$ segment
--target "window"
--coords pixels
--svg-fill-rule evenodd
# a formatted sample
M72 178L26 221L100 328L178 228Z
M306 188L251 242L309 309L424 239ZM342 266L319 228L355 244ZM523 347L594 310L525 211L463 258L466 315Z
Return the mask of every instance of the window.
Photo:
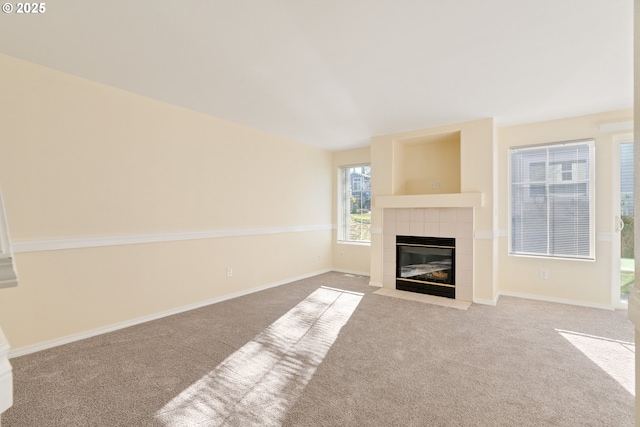
M355 176L353 179L353 183L352 190L353 192L357 192L362 190L362 186L363 178L360 176Z
M15 265L10 244L9 233L1 191L0 193L0 289L7 287L17 286L18 282Z
M594 140L581 140L569 142L510 149L511 180L510 185L510 253L514 254L595 260L594 183Z
M338 240L350 242L371 242L370 230L371 222L371 192L370 185L371 173L371 168L369 164L341 167L339 170L340 193L340 197L338 217Z

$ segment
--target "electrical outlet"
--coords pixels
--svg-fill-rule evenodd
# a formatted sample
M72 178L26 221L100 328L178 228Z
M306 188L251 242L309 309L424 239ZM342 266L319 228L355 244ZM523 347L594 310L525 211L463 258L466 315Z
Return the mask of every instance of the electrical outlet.
M539 272L539 278L542 280L548 280L548 270L546 269L540 269Z
M228 267L226 273L227 273L227 277L232 277L233 275L233 271L231 267Z

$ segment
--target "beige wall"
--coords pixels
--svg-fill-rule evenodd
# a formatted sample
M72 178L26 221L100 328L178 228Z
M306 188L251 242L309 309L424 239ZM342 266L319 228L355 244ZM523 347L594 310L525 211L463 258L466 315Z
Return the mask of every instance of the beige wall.
M214 231L248 232L248 236L103 247L16 253L16 261L21 285L0 293L0 323L14 349L78 333L331 268L332 263L331 202L334 179L332 154L315 148L28 63L0 55L0 118L0 185L3 191L13 243L75 237L89 241L95 237ZM270 234L256 236L255 229L267 229ZM233 277L226 278L227 266L233 267ZM293 226L310 231L286 232Z
M350 243L337 243L337 230L333 231L333 268L342 271L358 273L369 275L370 269L370 244ZM358 149L341 151L333 153L333 211L332 216L334 225L338 223L338 209L339 191L338 168L342 166L356 165L371 162L371 151L369 147ZM372 170L372 176L376 172Z
M412 143L404 143L404 176L405 184L403 194L413 195L428 194L443 194L460 193L461 187L460 179L461 175L460 150L460 132L456 132L448 134L440 135L421 143L419 138ZM434 188L430 184L435 184Z
M498 169L499 173L499 226L502 237L499 246L499 287L502 291L569 300L592 304L608 306L612 304L612 277L613 245L617 244L617 236L614 232L614 210L615 198L613 192L615 177L613 173L614 160L613 156L616 133L601 133L598 125L633 120L633 110L620 111L503 128L498 131L499 151ZM509 147L580 139L596 138L596 211L595 215L598 237L596 241L596 262L542 258L508 256L509 244L507 235L509 217L508 194L508 163ZM548 280L539 279L539 269L548 269Z
M372 283L381 282L381 210L373 213L373 246L341 244L326 226L337 223L337 166L373 162L373 195L395 194L398 177L394 175L394 139L420 136L419 131L374 138L373 150L368 148L330 153L258 131L0 55L1 85L0 113L4 121L0 131L0 179L14 243L52 239L136 236L218 230L250 235L185 241L16 253L20 286L0 293L0 323L14 349L91 330L331 268L372 274ZM434 129L428 132L461 132L461 191L484 193L484 208L476 210L476 230L486 236L475 240L476 266L474 299L490 301L502 291L610 305L613 226L611 170L614 134L598 132L598 124L632 119L631 110L496 129L490 119ZM512 146L585 138L597 138L597 244L596 263L509 256L506 235L508 224L508 148ZM285 228L320 226L320 230L286 232ZM540 267L549 270L549 279L543 282L537 277ZM502 237L497 241L489 237L499 227ZM226 267L234 268L234 277L226 278ZM270 234L256 235L255 229L266 229Z

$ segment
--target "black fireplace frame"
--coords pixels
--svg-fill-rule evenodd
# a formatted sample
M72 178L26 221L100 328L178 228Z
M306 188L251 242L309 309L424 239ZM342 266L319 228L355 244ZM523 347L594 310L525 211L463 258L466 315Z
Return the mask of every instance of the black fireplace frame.
M396 289L455 299L455 238L424 237L396 235ZM451 250L451 284L449 284L404 278L401 277L400 250L404 246L411 246L441 248Z

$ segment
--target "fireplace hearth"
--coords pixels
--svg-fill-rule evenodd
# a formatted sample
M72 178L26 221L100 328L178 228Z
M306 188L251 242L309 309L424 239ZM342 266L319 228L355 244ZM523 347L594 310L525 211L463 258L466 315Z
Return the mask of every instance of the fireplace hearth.
M396 235L396 289L450 298L455 299L455 238L449 238L408 236Z

